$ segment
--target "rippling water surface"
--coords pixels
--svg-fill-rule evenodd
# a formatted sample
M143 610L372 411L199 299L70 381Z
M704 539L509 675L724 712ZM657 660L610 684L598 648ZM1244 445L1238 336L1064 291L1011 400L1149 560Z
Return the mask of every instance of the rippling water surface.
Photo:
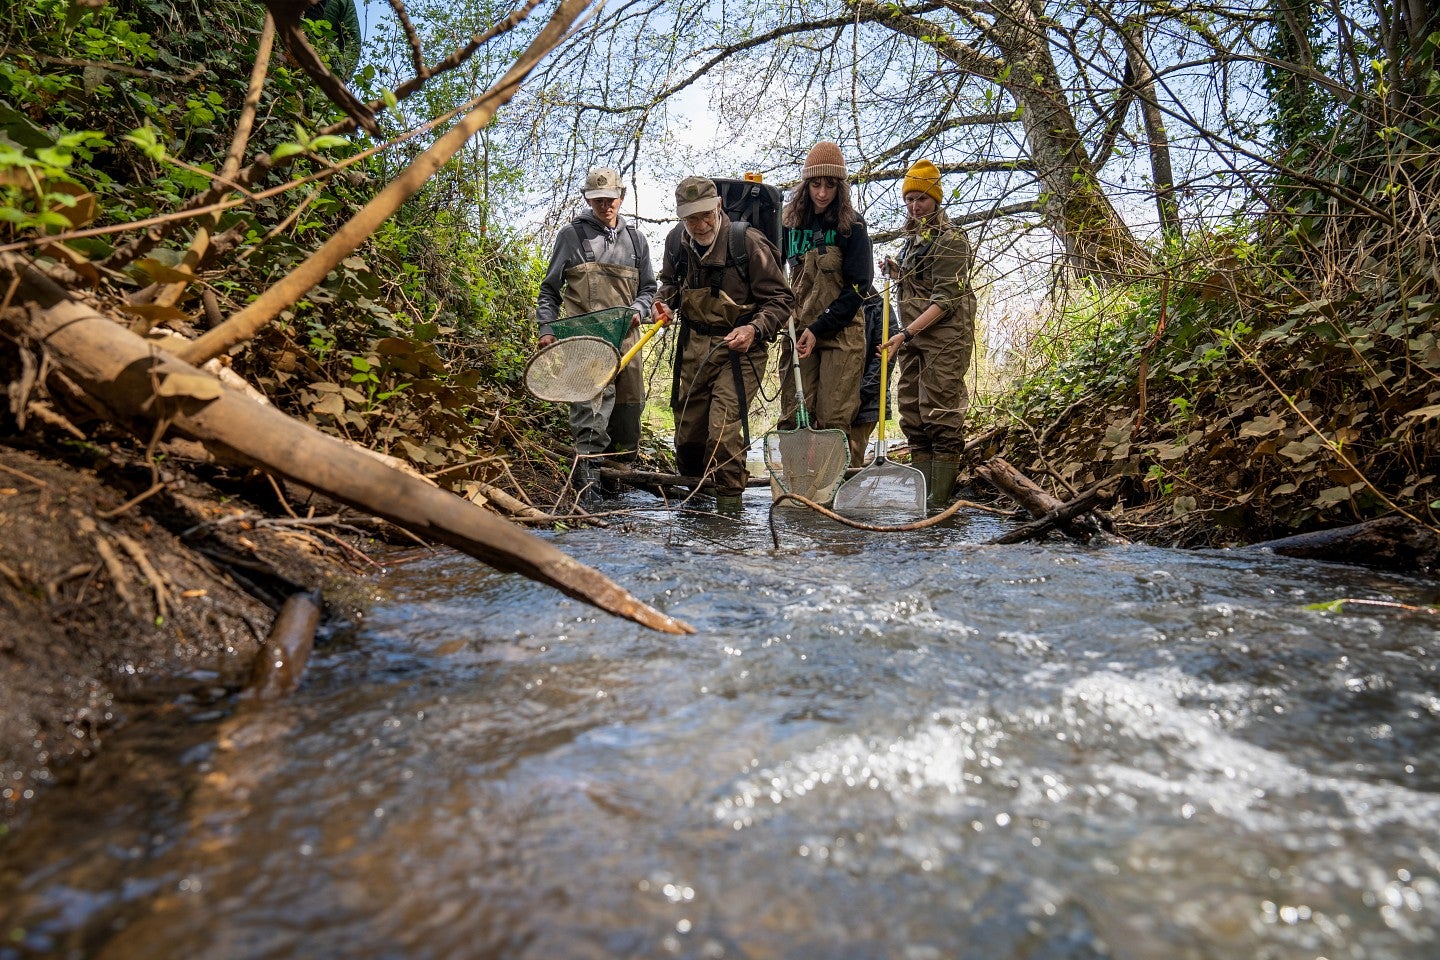
M769 500L749 500L744 518L660 512L550 539L699 631L683 638L653 633L449 552L401 565L375 584L378 600L362 622L323 638L300 693L260 713L223 709L119 737L76 787L51 791L0 844L0 956L247 958L1068 958L1433 958L1440 954L1440 642L1434 617L1376 606L1317 613L1306 605L1348 597L1435 605L1440 593L1433 581L1241 552L1186 553L1139 547L981 546L1003 523L986 517L914 534L867 534L789 510L778 519L779 550L763 524Z

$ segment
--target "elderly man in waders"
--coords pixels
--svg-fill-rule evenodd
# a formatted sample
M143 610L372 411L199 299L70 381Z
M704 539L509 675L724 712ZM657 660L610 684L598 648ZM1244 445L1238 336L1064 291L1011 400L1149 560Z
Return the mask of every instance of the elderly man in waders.
M645 237L619 213L626 192L617 169L595 167L587 176L583 194L589 208L559 231L538 298L539 347L546 347L556 339L551 326L556 320L614 307L629 307L635 314L622 346L623 353L638 341L641 318L650 312L657 286ZM584 506L593 506L598 499L599 454L612 454L620 460L632 460L638 447L645 396L643 357L637 356L594 401L570 404L569 421L577 455L574 482Z
M709 179L693 177L683 180L676 189L677 216L682 220L667 237L654 314L658 321L674 307L681 316L671 401L675 414L676 467L683 476L709 476L715 486L717 511L738 512L747 480L748 410L750 398L756 395L767 361L767 346L787 319L794 299L782 269L778 251L761 230L731 221L722 208L716 185Z

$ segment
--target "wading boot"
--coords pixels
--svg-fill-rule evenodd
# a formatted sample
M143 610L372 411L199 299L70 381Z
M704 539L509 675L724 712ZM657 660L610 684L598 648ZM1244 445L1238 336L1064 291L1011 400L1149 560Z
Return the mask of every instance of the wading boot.
M578 461L573 472L572 483L576 493L576 502L581 509L588 512L597 509L600 505L599 471L595 461L586 459Z
M927 507L933 511L942 510L949 505L952 498L956 480L961 464L955 461L937 459L932 462L930 480L927 488L928 492Z
M743 512L743 500L741 495L735 495L717 494L715 498L715 507L717 515L732 516L740 516Z

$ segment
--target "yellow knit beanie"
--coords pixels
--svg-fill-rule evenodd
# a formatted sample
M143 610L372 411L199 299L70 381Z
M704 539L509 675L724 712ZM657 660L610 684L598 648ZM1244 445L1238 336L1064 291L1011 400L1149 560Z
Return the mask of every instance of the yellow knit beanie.
M906 173L902 185L902 198L913 192L919 192L929 195L938 203L942 203L943 195L939 171L933 163L922 159L913 164Z

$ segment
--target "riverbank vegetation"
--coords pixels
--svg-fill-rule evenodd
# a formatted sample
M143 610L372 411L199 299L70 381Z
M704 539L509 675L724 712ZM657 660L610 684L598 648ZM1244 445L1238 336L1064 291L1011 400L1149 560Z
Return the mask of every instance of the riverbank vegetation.
M721 18L625 4L409 4L405 19L370 5L363 48L286 3L23 0L0 28L0 375L8 385L0 510L12 537L0 549L3 608L35 634L0 651L42 680L28 729L89 730L94 690L113 685L118 658L97 639L81 664L45 666L42 644L74 645L78 612L129 624L164 648L210 622L175 609L238 582L272 609L287 590L315 586L326 563L365 563L360 535L454 543L486 561L556 584L559 573L522 556L531 547L488 526L485 544L385 510L412 494L306 499L336 451L303 468L275 461L334 438L493 513L551 526L569 510L562 410L528 399L519 382L534 336L531 312L551 228L571 212L584 168L601 158L661 198L680 175L755 170L784 185L815 140L841 142L876 238L894 239L904 168L927 156L947 175L948 207L977 243L983 341L972 465L1002 455L1063 496L1111 475L1123 478L1114 517L1132 538L1190 545L1246 542L1395 514L1434 534L1440 502L1440 274L1434 269L1440 135L1432 10L1387 3L1334 20L1314 5L1281 0L1190 9L1167 4L883 4L860 0L787 6L728 4ZM221 378L235 382L309 431L267 453L206 422ZM110 370L88 334L67 349L58 334L101 319L139 344L135 360ZM206 669L228 678L259 642L250 609L215 632L240 639L207 652ZM90 529L77 541L13 519L23 512L75 530L70 512L46 509L68 473ZM270 514L315 562L283 570L251 529ZM336 539L341 500L390 520ZM215 553L199 575L165 576L200 547ZM201 479L217 514L179 501ZM660 349L650 364L653 397L669 393ZM664 436L650 434L651 468L665 468Z

